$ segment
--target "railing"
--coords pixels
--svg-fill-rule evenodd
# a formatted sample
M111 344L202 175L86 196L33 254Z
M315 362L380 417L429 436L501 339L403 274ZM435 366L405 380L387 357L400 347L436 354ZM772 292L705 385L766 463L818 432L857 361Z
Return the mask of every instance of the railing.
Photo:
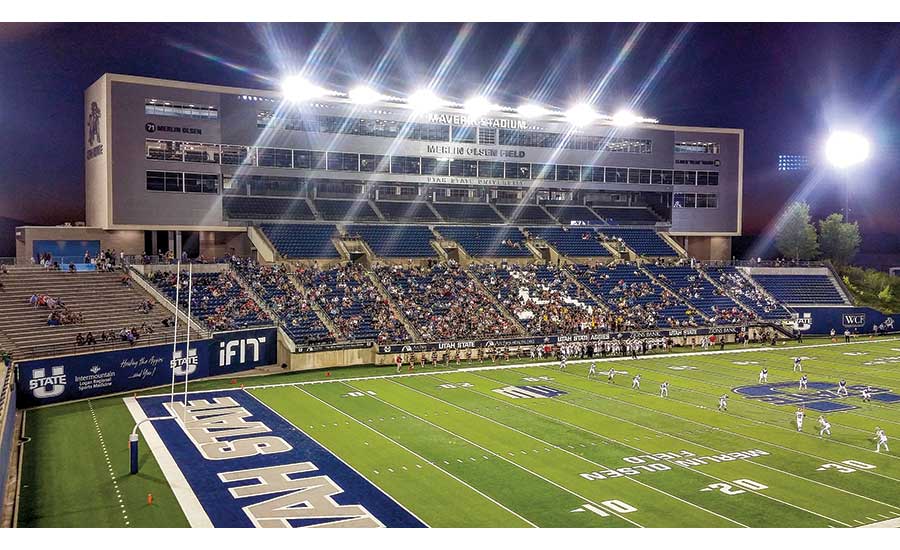
M123 257L127 266L136 265L175 265L179 262L177 258L168 259L165 255L127 255ZM221 256L223 257L206 258L200 259L198 258L182 260L182 265L191 264L217 264L230 262L230 256Z
M0 257L0 265L15 265L16 261L16 257Z
M84 354L121 349L163 344L172 342L171 333L152 335L142 335L131 344L119 338L105 342L100 341L92 345L79 345L74 341L70 343L47 344L27 346L17 346L13 352L13 360L18 361L45 357Z
M742 267L827 267L827 263L822 261L801 261L793 260L778 259L774 260L731 260L709 261L703 261L695 260L695 263L705 266L718 267L725 267L729 266Z

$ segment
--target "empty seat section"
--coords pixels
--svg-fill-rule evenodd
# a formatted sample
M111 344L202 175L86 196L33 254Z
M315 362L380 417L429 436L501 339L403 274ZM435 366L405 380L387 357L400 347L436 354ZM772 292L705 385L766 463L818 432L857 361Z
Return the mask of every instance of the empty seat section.
M585 257L610 257L612 253L598 241L599 236L592 228L580 227L563 228L557 227L530 227L526 229L530 237L542 239L556 248L559 252L568 256Z
M223 214L225 219L266 220L314 220L315 216L304 199L265 198L249 197L237 197L225 196L223 200Z
M444 220L456 222L485 223L502 223L503 221L496 212L490 205L482 203L433 203L433 206Z
M349 225L344 228L349 238L358 237L365 241L377 256L395 258L404 257L413 258L433 257L437 254L430 244L431 240L435 238L433 234L427 226L399 225Z
M322 218L328 220L339 220L356 221L360 220L379 221L378 216L366 200L347 200L325 199L316 199L314 203Z
M596 223L600 222L598 218L591 209L585 206L575 205L545 205L546 210L561 223L567 224L573 221L582 221Z
M548 216L544 210L537 205L529 204L514 205L508 204L495 204L497 210L511 223L538 224L554 224L558 222Z
M406 202L378 201L376 205L386 221L436 222L440 220L424 201Z
M637 208L593 207L594 212L610 225L651 225L660 221L656 214L647 208Z
M489 226L441 226L436 229L446 239L456 241L471 257L496 257L500 258L517 257L531 257L531 253L525 245L525 237L517 228L511 227Z
M766 320L775 320L791 318L791 314L776 300L760 290L737 269L732 266L723 266L706 268L707 274L721 285L732 298L748 307L760 318Z
M300 259L309 258L336 258L340 255L331 240L338 235L336 226L328 224L261 224L259 227L273 245L283 257Z
M753 279L763 286L768 293L781 302L792 304L844 304L845 301L829 276L825 275L774 275L752 274Z
M625 228L615 227L603 227L599 230L609 238L616 239L620 239L630 248L640 255L645 256L678 256L677 252L671 247L652 229Z

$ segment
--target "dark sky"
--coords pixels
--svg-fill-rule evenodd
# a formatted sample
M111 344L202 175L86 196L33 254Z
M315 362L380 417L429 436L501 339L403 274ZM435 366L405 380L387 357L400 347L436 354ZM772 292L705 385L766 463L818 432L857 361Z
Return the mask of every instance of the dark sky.
M816 153L829 126L860 123L873 140L872 160L851 174L855 215L866 232L899 232L900 195L900 26L889 24L651 24L642 28L629 24L272 24L0 24L0 151L0 215L42 224L84 219L82 132L83 91L105 71L234 86L274 88L279 75L306 67L312 78L341 90L365 80L399 96L433 80L456 42L457 56L445 65L437 89L449 97L463 98L486 89L497 102L514 105L529 97L563 109L587 95L607 76L597 106L608 112L634 101L639 112L670 124L745 128L745 235L762 232L788 199L800 192L812 202L815 214L840 206L838 179L826 171L823 178L786 178L775 171L777 153Z

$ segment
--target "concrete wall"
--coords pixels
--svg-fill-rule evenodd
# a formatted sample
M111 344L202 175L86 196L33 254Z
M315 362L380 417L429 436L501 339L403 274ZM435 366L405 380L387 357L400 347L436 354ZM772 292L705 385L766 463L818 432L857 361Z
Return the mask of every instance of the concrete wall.
M21 265L28 265L33 254L33 241L38 240L99 240L101 250L112 249L117 252L122 251L127 255L144 253L144 232L132 230L106 231L98 228L86 227L40 226L24 226L16 229L16 264Z

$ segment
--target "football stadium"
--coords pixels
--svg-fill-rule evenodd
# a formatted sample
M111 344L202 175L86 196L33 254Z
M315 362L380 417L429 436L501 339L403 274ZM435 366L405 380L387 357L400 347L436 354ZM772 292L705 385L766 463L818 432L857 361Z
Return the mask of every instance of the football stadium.
M487 94L453 98L434 87L400 93L373 85L338 86L297 73L257 88L101 71L83 91L81 154L85 208L83 222L15 226L15 255L0 266L0 485L4 528L324 527L495 528L839 528L900 527L900 457L890 448L900 430L900 309L890 308L900 281L886 273L854 275L853 254L831 255L830 217L813 227L803 201L784 205L777 226L778 253L742 247L745 209L745 128L672 124L637 109L617 110L590 100L559 109L540 102L506 105ZM860 135L835 133L829 142L829 160L842 166L865 162L870 145ZM788 238L797 218L811 228L822 254L809 254ZM849 207L833 226L855 233Z

